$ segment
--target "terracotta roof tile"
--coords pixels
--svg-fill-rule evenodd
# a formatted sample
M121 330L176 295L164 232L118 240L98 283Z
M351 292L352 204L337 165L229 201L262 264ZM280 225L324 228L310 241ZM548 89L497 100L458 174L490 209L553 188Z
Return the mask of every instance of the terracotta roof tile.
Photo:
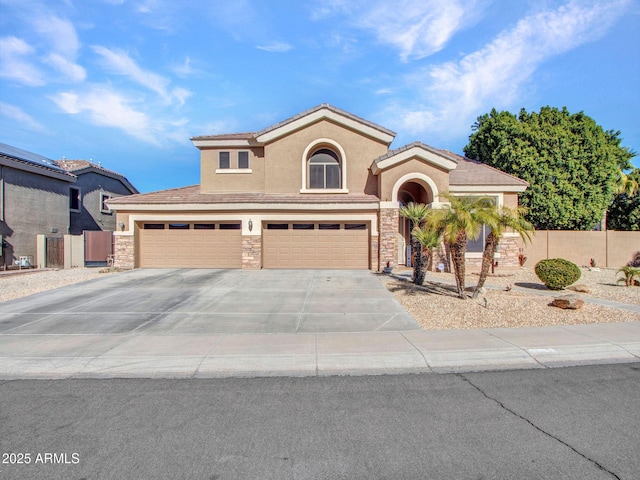
M396 132L393 131L374 123L343 110L328 104L329 103L324 103L307 110L266 128L260 131L255 134L256 137L267 133L318 111L325 108L358 122L362 124L381 131L394 137L396 136Z
M488 165L482 163L447 151L442 151L457 159L458 165L455 169L450 172L450 185L518 185L529 186L529 183L512 175L508 174Z
M248 203L275 204L279 203L302 204L313 203L317 204L372 203L380 201L376 195L338 194L332 195L320 194L276 194L232 192L226 193L200 193L200 185L190 186L122 197L110 200L109 204L117 209L117 204L215 204Z
M191 140L238 140L251 139L255 137L255 132L244 132L242 133L221 134L213 135L209 135L197 136L191 137Z

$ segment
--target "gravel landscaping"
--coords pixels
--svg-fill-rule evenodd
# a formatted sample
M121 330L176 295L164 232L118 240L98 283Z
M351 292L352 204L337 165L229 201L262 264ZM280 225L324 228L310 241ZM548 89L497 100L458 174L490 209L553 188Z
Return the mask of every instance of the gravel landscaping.
M100 273L101 268L75 268L63 270L34 270L24 271L20 273L4 273L0 274L0 302L2 302L14 299L84 281L96 278L106 274Z
M456 297L454 275L446 273L428 273L423 286L415 286L409 281L390 276L381 277L386 286L424 329L431 330L539 326L618 322L625 321L640 321L640 314L615 308L607 307L586 302L580 310L563 310L549 305L555 296L574 294L584 299L596 298L640 306L640 288L616 283L617 269L605 269L597 270L581 269L582 276L576 285L584 285L590 290L591 294L579 293L571 290L551 291L542 284L531 268L522 268L491 276L486 283L486 291L474 299L462 300ZM477 283L478 275L468 275L465 281L470 293ZM393 272L410 274L410 270L397 269ZM530 291L520 291L525 287Z

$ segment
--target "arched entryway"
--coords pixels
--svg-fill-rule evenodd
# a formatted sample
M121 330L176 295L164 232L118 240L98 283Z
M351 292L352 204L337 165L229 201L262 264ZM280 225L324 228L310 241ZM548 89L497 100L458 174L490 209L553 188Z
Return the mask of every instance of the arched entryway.
M437 191L435 194L430 183L421 178L414 178L402 182L394 192L397 196L395 199L398 203L400 207L409 204L410 202L429 205L436 201L437 195ZM400 216L398 223L398 256L397 261L399 265L411 266L411 232L413 228L413 224L410 220Z

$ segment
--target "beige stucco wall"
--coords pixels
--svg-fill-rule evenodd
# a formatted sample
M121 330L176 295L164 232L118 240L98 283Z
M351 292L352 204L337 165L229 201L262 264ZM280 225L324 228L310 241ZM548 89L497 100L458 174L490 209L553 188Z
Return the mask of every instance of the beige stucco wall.
M439 194L449 190L449 173L445 170L436 166L428 164L423 161L416 158L413 158L379 173L380 195L381 201L392 201L392 192L395 184L403 177L410 174L420 173L429 177L436 185ZM420 180L411 180L420 183Z
M262 147L247 148L233 147L234 148L226 147L222 148L205 148L201 150L201 191L206 193L225 192L264 192L265 171L264 150ZM249 151L249 166L250 173L247 171L232 173L232 171L237 169L238 155L239 151ZM230 171L222 173L216 173L218 166L219 152L226 151L230 152Z
M518 207L518 194L514 192L505 192L503 196L503 206L514 209Z
M596 231L536 231L530 244L524 245L520 239L520 244L527 259L526 266L533 267L538 261L548 258L564 258L580 266L588 266L592 258L598 267L621 267L631 260L634 253L640 250L640 232Z
M376 183L368 170L373 160L387 152L387 146L380 142L326 120L322 120L305 128L292 133L265 146L265 193L299 193L302 187L302 179L303 155L308 146L319 139L329 139L339 144L345 152L347 170L347 183L346 187L350 193L363 193L376 194ZM329 148L336 149L332 144L326 144Z

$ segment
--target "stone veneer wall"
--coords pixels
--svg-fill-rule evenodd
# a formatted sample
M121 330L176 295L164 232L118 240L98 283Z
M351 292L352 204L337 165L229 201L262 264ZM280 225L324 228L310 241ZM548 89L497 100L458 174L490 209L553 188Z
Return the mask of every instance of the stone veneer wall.
M124 269L134 269L134 236L126 236L114 235L114 267Z
M242 269L260 269L262 266L262 260L261 256L262 250L262 236L256 235L242 236Z
M381 269L386 266L387 261L390 262L390 266L397 266L398 251L397 239L399 220L399 208L381 208L379 215L379 263L378 268Z
M370 269L373 271L380 271L379 264L379 237L377 236L371 235L370 252Z

